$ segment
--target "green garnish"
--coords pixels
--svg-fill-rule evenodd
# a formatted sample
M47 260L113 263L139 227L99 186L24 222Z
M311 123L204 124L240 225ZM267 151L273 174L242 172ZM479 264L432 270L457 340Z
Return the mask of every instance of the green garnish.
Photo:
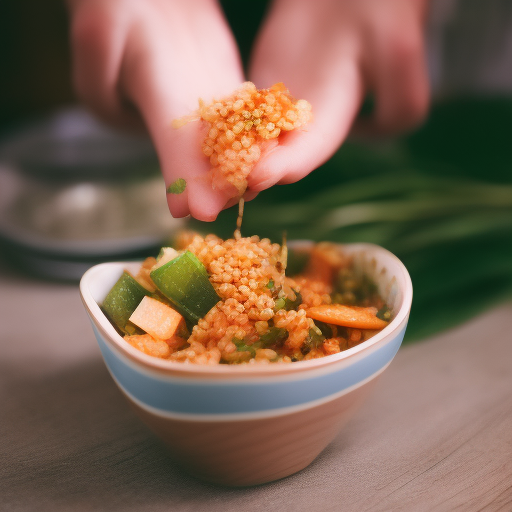
M125 326L123 330L124 334L131 335L142 334L143 332L142 330L130 322L128 321Z
M326 339L334 337L333 336L333 332L332 327L328 324L317 320L314 322L316 327L320 330L322 334Z
M266 286L267 286L267 288L272 290L274 288L275 284L275 283L273 279L270 279Z
M286 300L284 297L280 297L282 298L278 298L275 302L275 306L273 310L278 311L284 308L286 304Z
M234 338L233 337L232 341L235 345L237 349L238 352L250 352L252 358L255 356L255 349L254 344L252 345L248 345L244 339Z
M322 344L325 339L326 339L319 327L316 325L309 330L308 335L305 341L304 346L301 353L306 354L314 348L319 348Z
M376 316L380 319L386 321L390 321L392 312L391 311L386 304L377 312Z
M283 328L278 328L274 326L270 328L268 332L260 336L259 340L251 344L247 344L246 339L234 338L231 340L235 345L238 352L249 352L252 358L256 356L256 350L263 348L267 348L273 345L281 345L288 337L288 331Z
M378 288L376 284L370 277L365 274L358 276L350 268L342 268L339 272L335 279L335 290L331 297L333 303L352 305L359 305L364 306L366 301L370 300L378 294Z
M288 311L295 310L299 307L302 302L302 297L300 293L294 290L293 290L296 296L294 300L288 299L290 298L285 298L285 304L284 309Z
M322 344L325 339L325 337L319 327L315 325L315 326L310 329L308 335L309 340L312 345L316 348L317 348Z
M287 330L283 328L279 328L274 326L270 328L268 332L260 336L259 341L254 344L260 345L256 348L265 348L275 344L281 344L287 339L289 334Z
M187 184L185 179L181 178L179 178L176 180L167 187L167 193L174 194L178 195L184 192Z
M280 309L284 309L287 311L293 310L298 308L302 302L302 297L300 293L294 290L293 290L296 295L294 301L286 297L282 297L277 299L275 303L274 311L279 311Z

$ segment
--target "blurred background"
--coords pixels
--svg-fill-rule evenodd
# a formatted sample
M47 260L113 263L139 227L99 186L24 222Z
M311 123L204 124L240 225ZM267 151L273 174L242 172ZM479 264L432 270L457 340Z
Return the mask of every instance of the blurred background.
M429 51L428 58L434 101L428 121L420 128L406 136L383 140L349 140L330 161L299 183L264 191L245 210L243 233L256 234L279 241L284 230L290 239L332 240L338 242L371 242L384 246L401 258L411 273L415 292L407 341L417 340L455 325L512 296L512 2L508 0L432 0L427 33ZM40 278L77 282L84 270L98 261L137 258L155 253L158 247L183 226L231 237L235 226L236 208L223 212L214 224L174 220L168 212L158 162L150 141L143 137L118 133L99 123L78 105L72 90L67 14L62 0L3 0L0 4L0 62L3 70L0 82L0 252L4 269ZM268 3L224 0L223 5L245 60Z

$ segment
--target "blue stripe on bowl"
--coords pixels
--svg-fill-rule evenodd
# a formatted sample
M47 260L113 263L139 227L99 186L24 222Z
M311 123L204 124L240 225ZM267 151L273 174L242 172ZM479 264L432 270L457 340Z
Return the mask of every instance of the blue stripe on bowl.
M259 412L306 404L313 401L324 399L361 382L375 374L392 360L399 348L405 333L405 324L392 340L382 347L369 353L352 364L341 368L330 373L308 377L298 380L284 380L280 382L274 378L271 383L263 379L259 382L254 380L249 383L222 383L210 380L192 381L164 380L139 371L122 359L106 343L94 325L92 325L107 366L121 387L142 403L165 412L188 414L229 414Z

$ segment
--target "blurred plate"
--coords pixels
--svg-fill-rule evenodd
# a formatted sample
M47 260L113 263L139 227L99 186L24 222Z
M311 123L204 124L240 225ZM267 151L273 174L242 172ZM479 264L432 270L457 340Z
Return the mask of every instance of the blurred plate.
M62 274L73 275L77 280L84 271L84 266L108 259L138 257L165 242L183 222L170 216L167 205L164 182L160 174L155 153L148 138L118 134L98 123L82 110L73 108L27 127L0 143L0 238L6 251L24 261L33 269L40 268L40 275L59 276L58 263L62 263ZM70 270L78 263L80 267L76 272ZM69 269L65 271L63 262L68 262Z

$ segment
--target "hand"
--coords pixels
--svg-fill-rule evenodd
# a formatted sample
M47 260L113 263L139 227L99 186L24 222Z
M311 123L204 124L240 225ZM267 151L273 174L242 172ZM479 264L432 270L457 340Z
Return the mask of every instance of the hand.
M366 93L373 93L377 102L373 119L360 127L367 131L378 132L393 132L405 130L419 123L427 113L429 101L429 86L424 54L423 25L427 0L280 0L276 0L257 40L250 70L250 79L259 87L266 87L278 81L283 81L295 97L307 99L313 106L314 121L303 131L292 132L283 137L278 146L258 163L249 177L249 186L252 191L260 191L278 183L291 183L299 180L323 163L335 152L349 133Z
M180 0L69 0L72 23L72 41L75 87L80 97L105 120L121 126L146 126L156 147L166 185L184 177L187 183L186 191L180 195L168 195L169 208L174 217L181 217L190 214L201 220L213 220L231 198L218 191L213 191L207 177L209 162L201 152L202 126L199 121L191 122L179 129L172 128L171 123L175 119L189 114L197 109L199 97L208 102L231 94L244 80L240 59L234 40L217 2L213 0L196 0L187 2Z

